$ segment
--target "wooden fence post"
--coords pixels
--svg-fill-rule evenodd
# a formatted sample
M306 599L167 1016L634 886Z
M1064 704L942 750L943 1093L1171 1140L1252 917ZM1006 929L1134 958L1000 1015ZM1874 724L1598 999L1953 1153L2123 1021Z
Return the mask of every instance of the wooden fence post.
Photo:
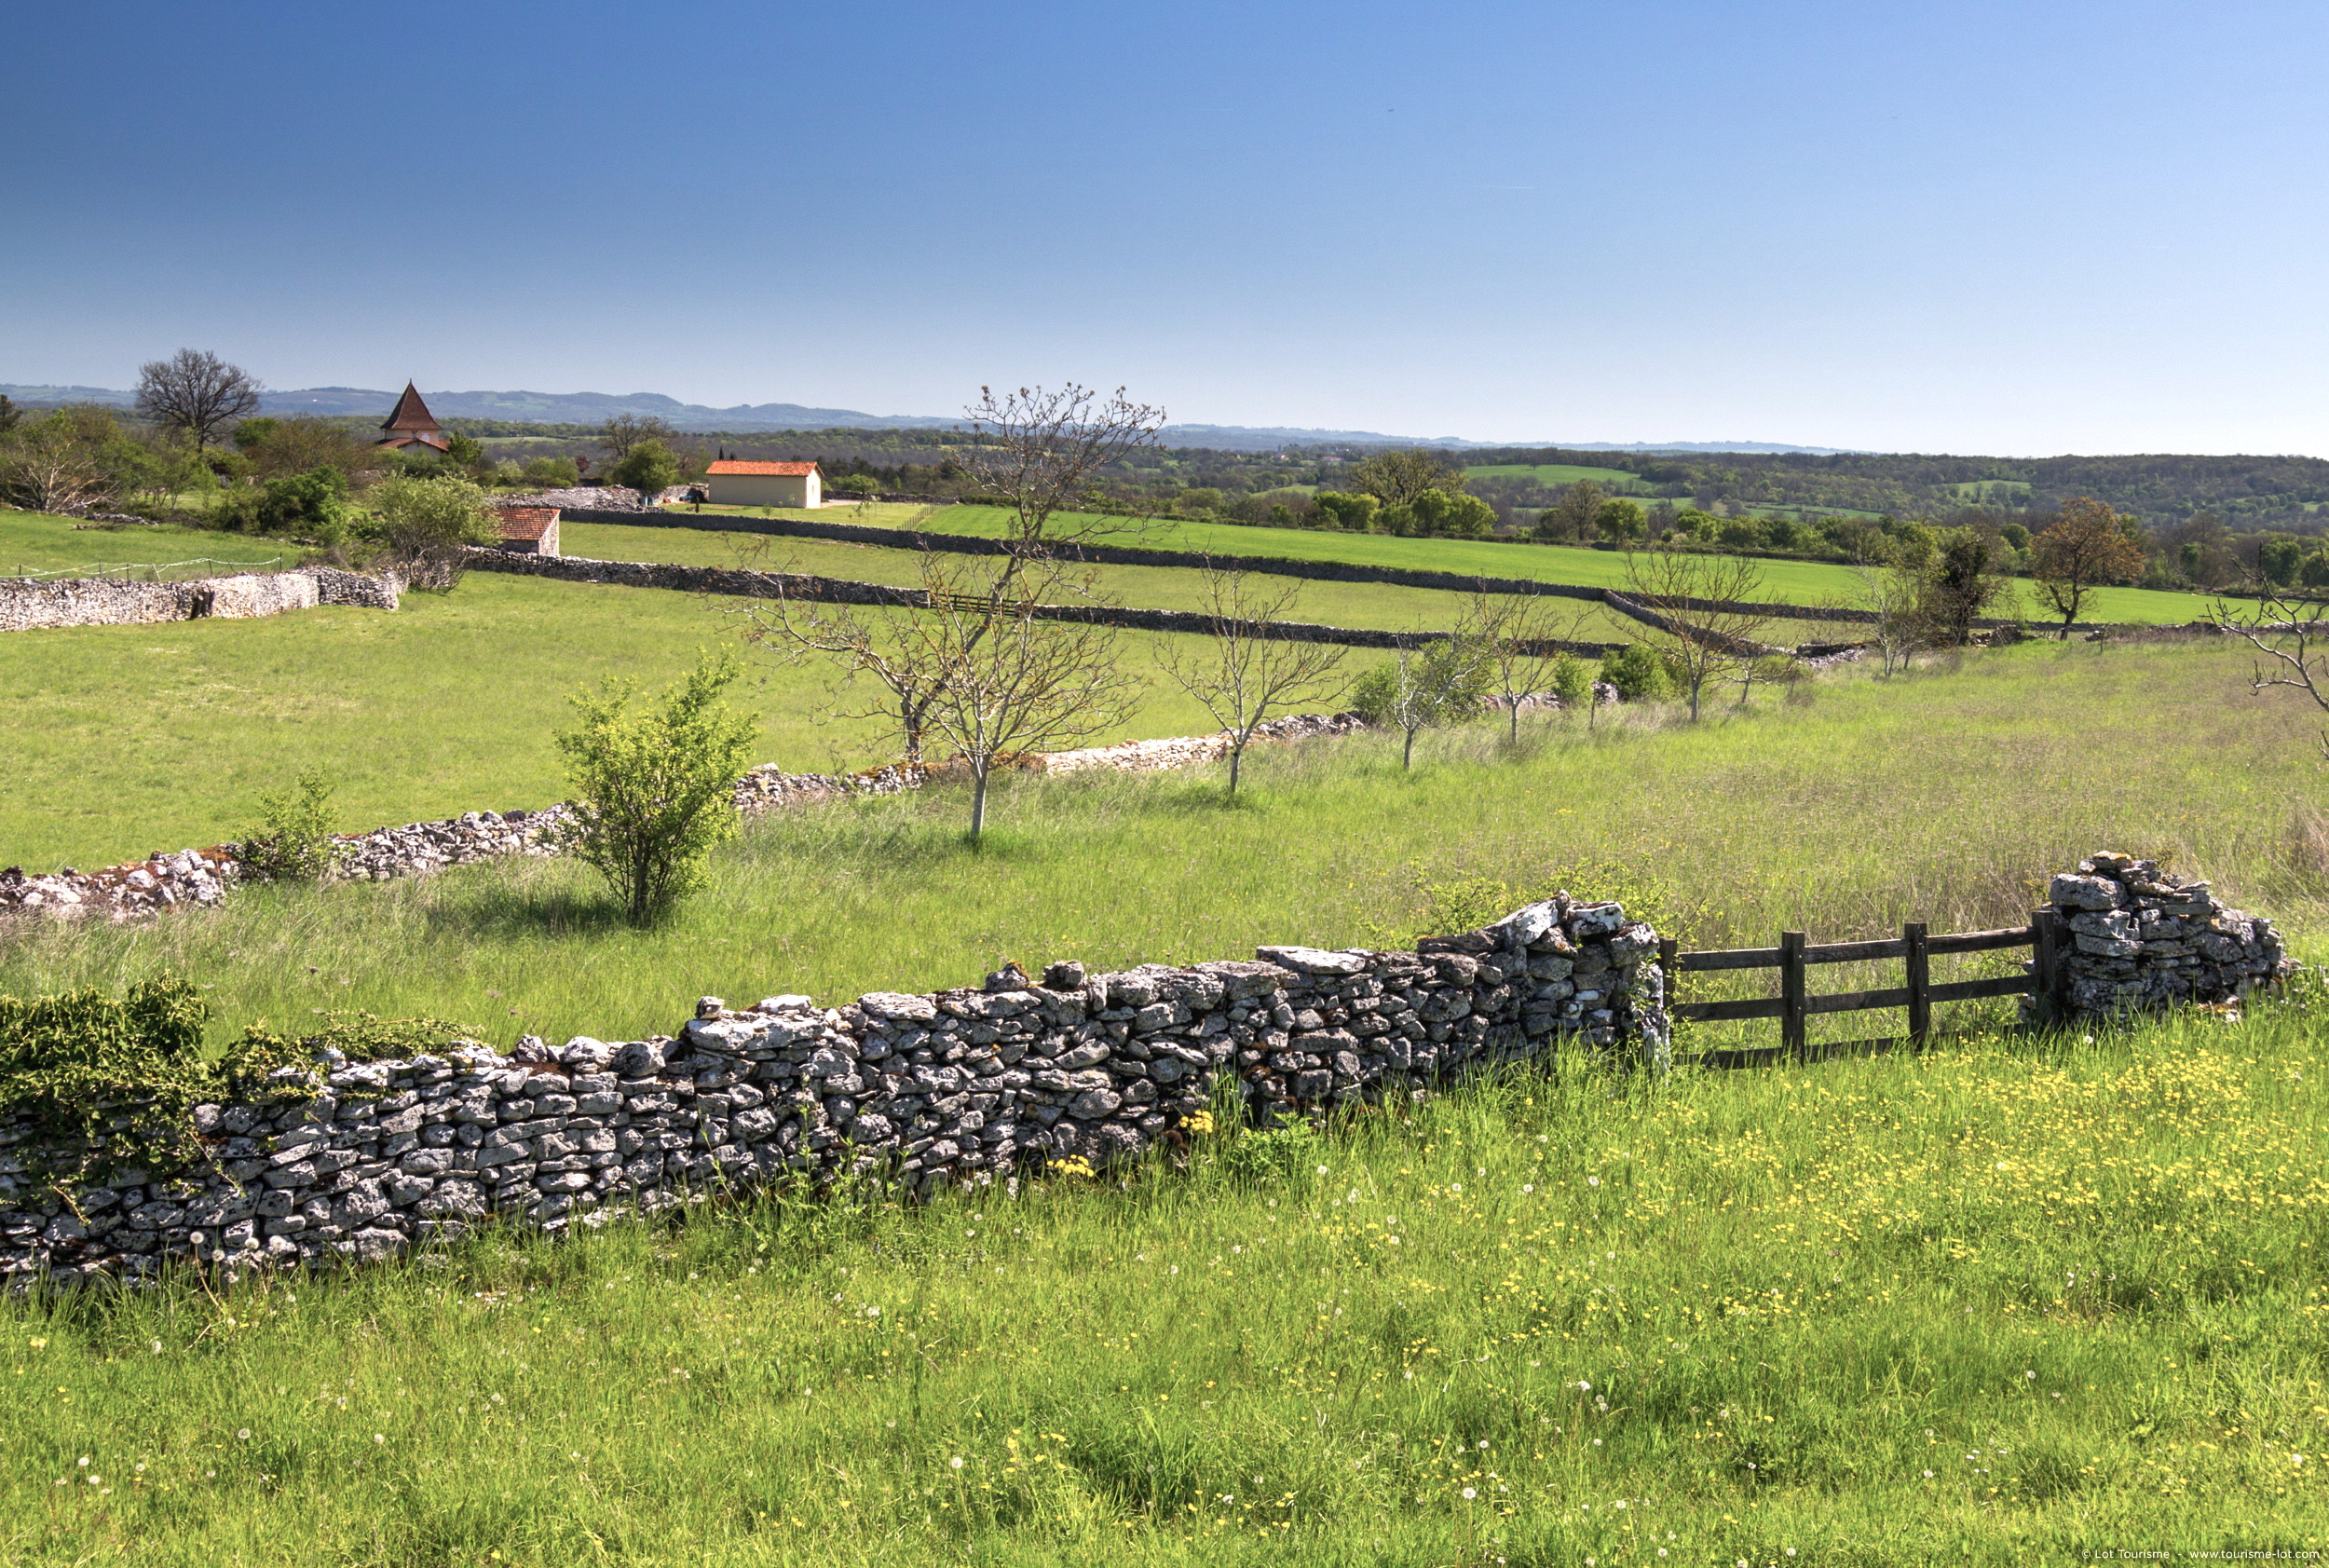
M2040 1027L2057 1027L2063 1022L2061 1001L2061 957L2055 911L2050 907L2041 907L2032 911L2031 931L2034 949L2035 1020Z
M1807 1039L1805 934L1802 932L1782 932L1780 940L1781 1028L1783 1052L1800 1059L1805 1055Z
M1931 1015L1929 960L1927 925L1921 921L1904 925L1906 987L1908 991L1908 1031L1912 1050L1924 1050L1930 1031Z

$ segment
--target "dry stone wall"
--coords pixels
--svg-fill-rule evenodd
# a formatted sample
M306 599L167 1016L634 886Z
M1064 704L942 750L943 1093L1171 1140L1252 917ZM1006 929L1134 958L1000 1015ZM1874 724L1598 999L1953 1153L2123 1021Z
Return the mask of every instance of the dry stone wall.
M74 626L147 624L202 619L250 619L329 604L354 605L392 610L398 607L400 585L388 580L328 568L269 574L242 574L179 581L136 582L102 579L0 579L0 632Z
M2053 877L2048 900L2072 938L2060 959L2064 1012L2073 1018L2105 1019L2191 1004L2212 1005L2238 1002L2257 987L2283 982L2295 968L2270 920L2228 907L2213 896L2208 884L2167 874L2155 861L2107 852L2080 861L2076 872Z
M978 987L922 995L874 992L835 1008L790 994L735 1010L706 997L676 1036L612 1043L579 1037L556 1049L529 1038L506 1056L479 1045L402 1060L353 1063L324 1051L314 1069L276 1073L278 1103L203 1105L193 1115L208 1153L201 1168L174 1178L128 1169L59 1190L38 1173L80 1166L85 1150L50 1148L29 1123L0 1126L0 1278L144 1276L175 1258L234 1271L376 1259L493 1219L556 1228L622 1207L652 1210L702 1193L854 1175L892 1180L921 1197L1072 1160L1100 1170L1181 1138L1180 1127L1228 1092L1248 1115L1305 1114L1536 1057L1572 1041L1656 1070L1668 1060L1657 935L1616 905L1573 902L1565 894L1519 910L1493 926L1395 952L1269 947L1248 960L1087 975L1079 962L1054 963L1037 982L1008 967Z

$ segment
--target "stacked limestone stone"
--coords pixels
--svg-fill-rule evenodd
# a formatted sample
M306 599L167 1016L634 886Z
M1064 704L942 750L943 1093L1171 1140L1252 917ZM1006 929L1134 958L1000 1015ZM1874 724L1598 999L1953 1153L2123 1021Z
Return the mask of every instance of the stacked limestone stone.
M746 1188L796 1175L821 1184L847 1172L892 1178L918 1194L1001 1181L1075 1157L1101 1168L1164 1142L1230 1082L1252 1116L1306 1112L1546 1053L1566 1039L1654 1064L1665 1061L1668 1035L1655 934L1612 904L1573 904L1564 896L1522 909L1494 926L1396 952L1265 948L1255 960L1088 975L1071 961L1046 969L1039 985L1009 967L976 988L921 996L874 992L836 1009L787 995L735 1011L708 997L679 1034L616 1044L580 1038L555 1051L529 1039L506 1057L481 1047L365 1065L335 1060L278 1076L292 1104L199 1107L211 1166L177 1183L129 1170L60 1196L33 1174L60 1163L28 1125L0 1127L0 1275L146 1274L172 1256L235 1268L380 1257L492 1216L554 1227L620 1206L652 1209L720 1186Z
M2231 909L2211 895L2207 882L2185 880L2162 871L2156 862L2118 853L2099 853L2080 862L2077 873L2055 876L2048 894L2052 907L2067 921L2074 942L2063 957L2066 1002L2073 1015L2105 1016L2154 1010L2186 1002L2221 1003L2243 997L2256 985L2281 982L2295 968L2269 920Z

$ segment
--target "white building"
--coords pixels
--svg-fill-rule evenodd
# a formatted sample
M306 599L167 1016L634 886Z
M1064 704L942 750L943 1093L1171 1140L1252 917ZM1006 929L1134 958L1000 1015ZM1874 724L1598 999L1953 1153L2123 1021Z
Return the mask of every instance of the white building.
M818 465L812 461L752 461L722 459L708 465L708 499L712 504L804 509L819 508L822 504L822 479Z

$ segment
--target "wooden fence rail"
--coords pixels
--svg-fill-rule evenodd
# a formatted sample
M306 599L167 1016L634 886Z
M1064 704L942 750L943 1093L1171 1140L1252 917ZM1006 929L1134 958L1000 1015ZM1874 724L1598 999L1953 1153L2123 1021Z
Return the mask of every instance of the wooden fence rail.
M1669 1002L1668 1012L1678 1021L1717 1022L1776 1018L1781 1023L1779 1046L1709 1051L1694 1059L1704 1068L1728 1068L1889 1051L1903 1044L1919 1051L1930 1042L1934 1003L2024 995L2035 997L2038 1022L2054 1022L2063 1016L2062 955L2069 940L2063 918L2051 907L2039 907L2026 927L1930 935L1923 923L1907 924L1899 938L1810 945L1802 932L1783 932L1777 947L1682 952L1672 938L1661 942L1660 961L1668 978L1683 974L1777 969L1780 993L1777 998ZM1806 1021L1815 1015L1905 1008L1907 1029L1903 1036L1808 1044ZM2034 958L2025 975L1932 984L1931 957L2027 948ZM1891 961L1903 962L1902 986L1815 995L1808 992L1808 972L1814 965Z

